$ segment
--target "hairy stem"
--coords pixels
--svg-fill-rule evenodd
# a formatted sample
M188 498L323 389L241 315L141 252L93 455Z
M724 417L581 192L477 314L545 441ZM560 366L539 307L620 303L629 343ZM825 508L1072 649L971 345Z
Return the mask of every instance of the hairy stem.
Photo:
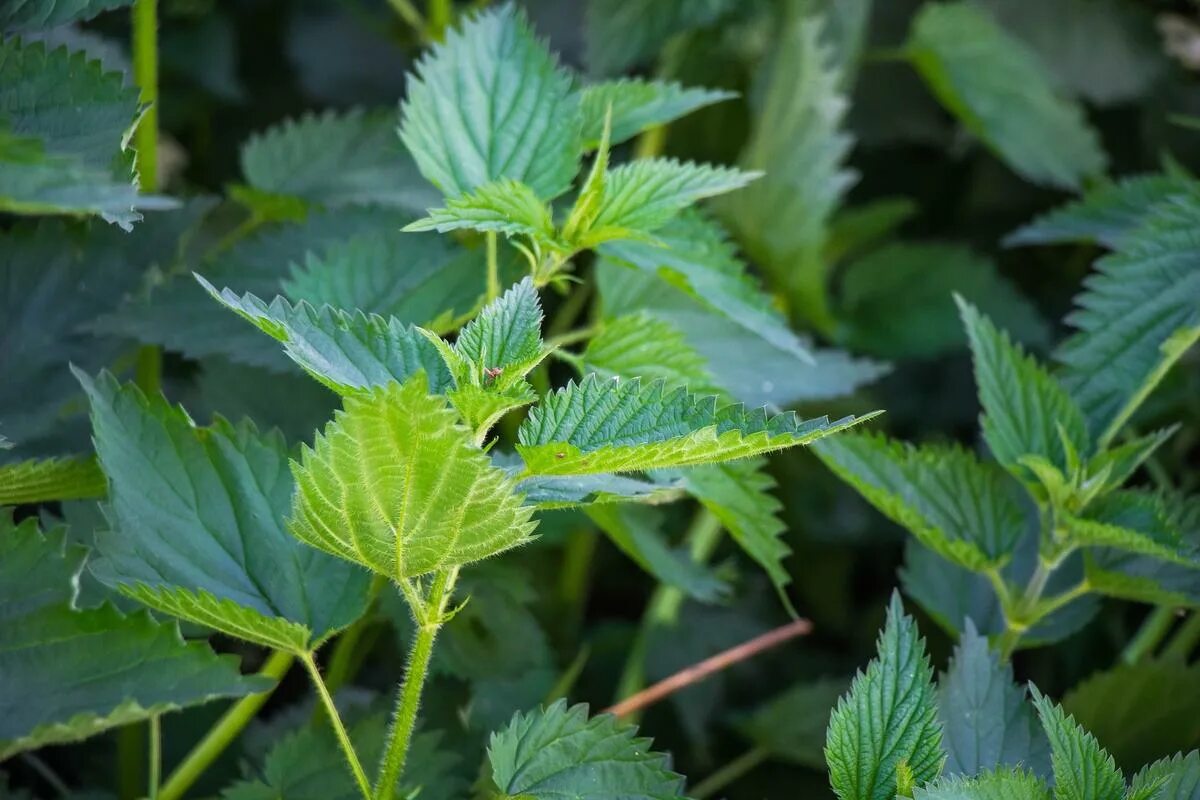
M425 681L437 634L445 621L445 613L458 573L457 567L436 574L427 599L423 603L415 601L410 592L404 592L409 601L417 627L416 636L411 649L406 676L398 694L394 716L375 788L375 800L392 800L398 781L402 775L416 722Z
M301 659L326 710L328 718L345 756L357 784L365 800L370 800L372 795L370 785L359 759L334 703L333 699L326 686L311 652L302 655Z
M228 746L254 717L273 692L273 688L264 692L246 697L234 703L173 771L159 792L159 800L179 800L199 777ZM273 679L277 682L284 676L294 661L293 654L277 651L269 656L258 675Z
M688 794L696 800L705 800L765 762L771 754L766 748L756 747L727 763L689 790Z
M500 287L498 261L498 240L496 231L487 231L486 236L487 280L487 302L489 303L497 299L500 295Z
M1174 609L1166 606L1158 606L1147 615L1135 636L1128 644L1122 652L1121 659L1124 663L1134 665L1153 652L1167 635L1174 623L1175 617Z
M1168 644L1163 655L1168 658L1176 658L1187 661L1200 642L1200 611L1193 611L1191 615L1177 630Z

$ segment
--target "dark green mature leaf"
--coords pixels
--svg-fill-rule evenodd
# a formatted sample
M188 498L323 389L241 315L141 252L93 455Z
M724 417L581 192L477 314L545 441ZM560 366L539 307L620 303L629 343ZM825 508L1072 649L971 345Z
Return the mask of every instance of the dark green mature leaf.
M882 513L911 532L922 544L961 566L977 571L1002 567L1010 560L1025 529L1025 515L1009 479L994 465L983 463L961 448L926 446L916 447L887 439L881 435L857 432L834 437L813 447L818 457Z
M1200 664L1190 666L1180 660L1150 659L1133 665L1125 664L1094 674L1071 690L1062 700L1063 708L1086 730L1090 732L1121 766L1133 770L1156 759L1194 748L1200 743L1200 697L1193 688L1200 684Z
M1049 744L1026 698L1025 689L1014 684L1011 663L1001 663L998 655L989 649L987 638L978 634L974 624L968 619L962 636L946 673L941 676L938 687L939 714L943 727L943 742L947 755L944 775L969 777L1003 767L1023 767L1043 779L1051 776Z
M682 389L668 390L662 382L602 380L592 374L545 397L519 428L517 448L530 474L560 475L634 471L696 465L743 458L814 441L867 420L875 414L858 417L849 416L831 423L826 417L804 420L789 412L772 416L764 409L751 412L739 405L720 406L717 397L697 397Z
M938 720L932 669L913 619L905 615L897 592L889 604L886 625L878 639L878 654L865 671L858 672L848 693L840 700L830 719L825 750L832 788L841 800L892 800L896 796L898 772L903 764L918 785L938 776L944 759L941 726Z
M14 505L52 501L103 497L106 489L106 479L93 458L86 457L69 457L24 461L0 466L0 505Z
M97 214L126 228L141 218L135 207L170 207L173 203L138 197L136 183L127 166L119 166L122 149L139 116L138 91L125 83L121 73L106 73L98 61L91 61L85 53L69 53L65 47L49 51L43 42L23 43L18 37L10 37L0 42L0 210L26 214Z
M825 770L824 748L826 731L830 716L840 697L847 690L847 680L840 678L824 678L816 681L798 684L772 699L738 724L738 729L758 746L767 749L774 757L812 769Z
M693 111L738 96L734 92L702 88L684 87L675 82L649 81L638 78L623 78L616 80L587 85L579 92L583 118L583 141L586 148L595 149L602 139L606 115L611 111L610 144L618 144L651 127L664 125Z
M696 563L685 550L677 551L671 549L664 538L662 513L656 509L644 506L606 504L587 508L586 513L620 550L661 583L677 588L688 596L703 602L715 602L728 594L729 587L704 567Z
M1033 699L1050 742L1055 785L1054 800L1123 800L1126 790L1124 779L1111 756L1102 749L1094 737L1077 724L1073 718L1035 689L1031 688Z
M1142 797L1157 786L1157 793L1151 795L1157 800L1200 800L1200 751L1194 750L1188 754L1160 760L1146 767L1134 777L1130 791L1131 797Z
M1096 133L1088 124L1082 107L1056 93L1042 63L1022 42L1011 37L981 10L966 2L923 5L915 20L906 48L910 59L942 103L969 129L1021 176L1033 182L1061 188L1077 189L1083 180L1103 174L1107 164Z
M358 311L353 314L326 306L317 309L303 301L294 306L282 297L276 297L269 305L252 294L238 296L229 289L218 290L201 277L196 277L216 300L284 345L285 353L319 381L341 395L394 382L402 382L418 372L424 372L434 392L444 391L451 383L450 375L435 347L416 328L401 323L393 317L388 319Z
M222 697L237 697L270 688L269 680L241 677L234 657L215 655L205 643L185 644L175 623L159 624L145 613L126 616L110 605L80 611L74 608L85 551L67 544L62 530L43 536L32 519L15 526L9 514L0 510L0 675L0 711L0 759L45 745L77 741L111 728L176 709Z
M1158 204L1143 226L1123 239L1119 251L1097 262L1097 272L1087 280L1085 291L1076 297L1076 309L1066 319L1078 331L1059 346L1054 357L1063 365L1062 382L1084 411L1094 435L1110 440L1172 366L1200 335L1200 189Z
M0 8L0 30L6 33L43 28L52 28L74 21L87 19L108 10L129 5L131 0L12 0Z
M472 192L484 184L503 178L518 180L530 186L539 197L549 200L565 191L576 174L582 149L582 116L570 74L559 68L550 52L534 36L523 13L509 3L481 13L447 35L445 42L434 47L417 65L402 106L401 136L424 176L450 198Z
M828 263L822 256L828 238L830 218L858 176L844 166L853 141L842 129L847 104L842 85L843 75L834 63L833 53L824 41L822 19L793 12L781 33L769 71L762 108L739 162L745 169L764 170L767 175L721 207L751 258L771 274L777 286L785 287L801 313L820 325L829 322L825 291Z
M307 639L317 643L356 619L366 606L368 575L297 543L282 526L293 492L286 446L278 433L262 435L249 423L234 425L219 418L211 428L197 428L182 409L168 404L161 396L148 398L134 385L121 386L106 372L96 379L76 373L90 398L96 450L109 482L108 517L113 528L96 534L97 560L90 569L107 586L128 586L137 599L189 620L270 645Z
M1148 174L1129 177L1091 189L1080 199L1059 207L1033 220L1006 238L1005 243L1010 246L1088 242L1114 249L1119 247L1129 235L1139 230L1152 215L1157 205L1173 196L1185 193L1195 184L1188 176L1175 174Z
M429 395L427 381L419 374L402 385L394 383L346 398L344 407L311 447L303 447L300 462L292 465L298 487L288 528L301 541L398 581L482 559L527 542L536 523L530 521L532 511L514 491L512 478L471 443L471 435L442 398Z
M982 427L989 448L1000 463L1017 477L1029 477L1022 460L1025 456L1038 456L1047 460L1067 476L1071 473L1064 437L1076 455L1086 457L1091 450L1086 423L1081 412L1065 389L1029 355L974 307L960 298L956 297L972 350L977 388L984 413Z
M491 735L488 756L494 784L501 798L531 800L598 800L617 797L627 800L672 800L683 797L683 778L670 770L668 757L649 750L651 740L636 736L636 728L620 723L612 715L602 715L589 719L586 705L569 706L561 700L546 708L515 716L507 728Z
M1050 789L1041 778L1018 767L985 772L972 777L962 776L945 777L923 787L916 788L913 794L914 800L1051 800Z
M884 246L847 265L841 285L838 319L841 330L837 340L856 351L888 358L929 358L960 348L967 342L952 297L957 293L995 319L998 326L1009 331L1016 339L1027 344L1041 345L1050 342L1050 328L1029 301L999 273L993 261L963 246L936 243L920 244L898 243Z
M1200 551L1194 543L1185 539L1160 497L1145 491L1133 490L1122 490L1107 494L1095 500L1080 515L1064 515L1062 522L1070 541L1083 546L1106 547L1156 558L1200 570Z
M587 0L585 23L585 39L586 61L592 73L605 75L618 73L641 63L657 51L668 37L713 23L737 4L732 0Z
M709 373L706 360L690 347L679 330L669 323L655 318L644 312L618 317L605 323L602 331L590 340L580 362L582 374L594 373L606 379L639 377L648 380L662 380L670 387L685 386L695 393L718 394L722 392Z
M299 197L314 203L330 206L359 203L373 203L420 213L437 202L439 197L422 179L410 155L404 150L395 133L394 112L353 109L346 112L309 113L295 120L288 120L250 138L241 149L241 169L250 185L265 192Z
M406 232L436 231L442 233L458 230L470 230L502 233L507 236L524 235L538 241L552 240L555 234L550 207L540 199L528 185L512 179L501 179L479 185L473 192L450 198L444 208L430 208L427 216L405 227Z

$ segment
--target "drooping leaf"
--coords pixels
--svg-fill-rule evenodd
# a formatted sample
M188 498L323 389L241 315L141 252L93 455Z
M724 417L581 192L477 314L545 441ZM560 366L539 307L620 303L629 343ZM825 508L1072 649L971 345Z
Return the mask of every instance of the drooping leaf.
M793 10L781 31L766 78L763 104L739 163L745 169L765 171L766 176L723 205L721 210L752 259L771 275L776 286L785 289L800 313L819 325L829 323L825 283L829 264L822 257L829 234L829 221L857 176L845 166L853 139L842 129L847 103L841 83L843 78L823 37L823 19Z
M270 680L241 677L235 657L215 655L205 643L185 643L174 623L159 624L144 612L127 616L110 605L78 611L74 606L85 553L80 547L67 545L62 530L43 535L32 519L15 526L8 512L0 512L0 673L5 677L0 683L0 759L45 745L78 741L111 728L169 711L223 697L237 697L270 688Z
M402 382L422 370L434 391L443 392L450 384L450 374L434 346L412 326L402 324L396 319L364 314L360 311L351 314L326 305L317 309L303 301L293 306L284 297L276 297L269 305L252 294L238 295L228 289L218 290L201 276L196 278L217 301L284 345L285 353L320 382L341 395L394 382Z
M405 232L435 231L443 233L462 229L502 233L508 236L521 234L539 241L552 240L554 236L554 227L550 209L528 185L512 179L501 179L479 185L474 191L449 199L444 208L431 208L427 216L406 226Z
M1067 322L1077 330L1055 351L1055 357L1063 366L1062 381L1084 412L1094 434L1109 440L1132 414L1170 368L1200 336L1200 239L1195 222L1200 218L1200 191L1193 191L1158 204L1144 225L1123 239L1119 251L1097 261L1097 272L1088 279Z
M449 198L470 193L487 183L505 178L524 182L544 201L565 192L576 174L582 149L581 133L582 119L578 97L572 90L572 78L533 34L523 13L509 3L481 13L447 34L445 42L434 47L417 65L402 106L401 138L413 155L422 174Z
M1024 513L1010 480L994 465L983 463L961 448L928 446L914 447L876 435L855 432L832 438L813 447L817 456L841 478L860 492L864 498L890 519L908 529L922 544L959 565L975 571L1001 567L1010 560L1025 529Z
M587 0L585 20L585 41L586 61L592 73L602 75L616 74L640 63L659 50L664 40L673 35L711 24L737 5L731 0Z
M513 480L471 444L470 432L459 423L443 398L429 395L427 381L417 374L402 385L394 383L346 398L344 407L293 468L298 486L288 527L299 540L398 581L479 560L527 542L536 524L530 521L532 511L513 490Z
M0 29L6 33L43 28L53 28L70 22L88 19L108 10L129 5L130 0L15 0L0 9Z
M1178 755L1158 761L1146 767L1133 778L1130 790L1131 797L1144 797L1152 790L1157 790L1152 796L1157 800L1198 800L1200 796L1200 751L1194 750L1185 755Z
M968 620L947 672L940 677L938 688L939 714L943 728L943 742L947 755L944 775L969 778L985 771L1020 767L1041 778L1049 778L1051 774L1049 744L1031 706L1027 702L1025 689L1014 684L1011 664L1000 662L998 655L989 649L987 638L977 633L974 623Z
M716 397L695 397L683 389L667 390L661 381L652 382L603 380L590 375L551 394L532 410L519 430L517 448L530 474L558 475L632 471L696 465L743 458L791 446L806 444L869 419L872 415L845 418L832 422L823 417L804 421L789 412L772 416L763 409L751 412L739 405L720 406Z
M1054 791L1055 800L1123 800L1126 788L1124 779L1111 756L1102 749L1093 736L1082 728L1060 707L1032 687L1033 700L1050 743L1055 786Z
M501 798L536 800L623 798L627 800L672 800L683 797L683 778L670 770L668 757L649 750L650 740L636 736L636 728L621 723L612 715L602 715L589 719L586 705L569 706L560 700L549 707L528 713L518 713L504 730L492 734L487 750L494 784Z
M906 48L909 58L944 106L1015 171L1031 182L1067 189L1077 189L1083 180L1103 174L1107 160L1095 131L1088 124L1082 107L1056 92L1042 63L1021 41L1010 36L983 11L967 2L924 5L915 19Z
M606 504L585 509L588 515L620 550L661 583L677 588L688 596L704 602L716 602L728 593L728 586L701 565L697 564L685 550L672 550L665 540L662 514L656 509L644 506Z
M767 749L774 757L812 769L825 770L824 745L830 715L847 688L847 679L825 678L816 681L799 683L766 703L738 725L739 730L758 746Z
M249 422L236 426L219 418L210 428L197 428L182 409L170 405L160 396L148 398L134 385L121 386L105 372L97 380L76 372L90 399L96 451L109 481L107 516L113 529L96 533L97 558L90 570L108 586L127 586L138 599L148 603L162 599L161 610L239 636L263 632L264 637L250 639L276 645L280 639L295 641L299 629L315 644L355 620L366 608L368 575L294 541L282 524L294 490L285 446L279 434L261 435Z
M983 410L982 429L990 450L1000 463L1020 478L1030 475L1022 463L1024 456L1038 456L1048 461L1065 474L1070 474L1069 456L1065 449L1064 437L1076 455L1085 457L1091 450L1086 423L1081 412L1067 392L1052 376L973 306L956 297L972 350L977 388Z
M703 88L685 87L676 82L648 81L638 78L623 78L616 80L587 85L579 92L583 118L583 142L586 149L595 149L601 141L606 115L611 106L611 120L610 143L616 145L651 127L664 125L697 109L735 97L733 92Z
M106 489L106 481L94 459L86 457L68 457L42 460L32 460L0 465L0 506L63 500L95 498L102 497Z
M887 622L878 639L878 654L865 671L857 673L848 693L841 698L830 719L825 748L831 785L840 800L893 800L896 794L898 773L903 763L918 784L934 779L941 771L943 761L941 725L938 721L932 669L913 620L905 615L898 594L894 594L888 608Z
M1095 500L1080 514L1065 514L1062 523L1071 542L1087 547L1107 547L1131 553L1149 556L1200 570L1200 549L1184 538L1161 499L1156 495L1140 490L1122 490L1107 494Z
M411 158L396 137L393 112L365 112L360 108L344 112L309 113L297 119L286 121L250 138L241 149L242 171L250 185L264 192L298 197L313 203L329 206L372 203L420 213L437 202L438 196L421 178Z
M923 787L916 788L912 795L915 800L1051 800L1051 791L1042 778L1019 767L1009 767L972 776L957 776L944 777Z

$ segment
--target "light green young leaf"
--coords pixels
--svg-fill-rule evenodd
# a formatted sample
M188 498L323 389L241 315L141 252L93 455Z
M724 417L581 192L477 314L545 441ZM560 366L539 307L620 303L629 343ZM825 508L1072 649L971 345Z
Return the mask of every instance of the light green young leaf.
M441 392L451 385L450 375L434 346L414 327L402 324L395 317L387 319L358 311L352 314L325 305L318 309L303 301L293 306L284 297L276 297L269 305L252 294L238 295L229 289L219 290L198 274L197 279L217 301L284 345L285 353L317 380L341 395L407 379L422 370L434 391Z
M896 793L898 768L903 762L918 784L932 780L940 773L944 759L941 726L938 720L932 669L913 619L905 615L897 592L889 604L886 625L878 639L878 657L870 662L865 672L858 672L848 693L841 698L830 719L825 750L832 788L841 800L893 800Z
M776 758L815 770L825 770L824 745L829 718L839 699L848 689L848 680L841 678L824 678L811 682L799 683L766 703L738 725L738 730L758 746L766 749Z
M0 465L0 506L74 499L86 499L103 497L106 490L106 479L93 458L80 456L26 461Z
M1049 744L1026 698L1025 689L1014 684L1012 666L1008 663L1001 663L998 655L989 649L987 638L977 633L974 623L968 620L947 672L939 679L938 692L939 714L943 727L943 742L947 755L944 775L970 778L986 771L1021 767L1041 778L1049 778L1051 774Z
M1085 290L1075 298L1076 309L1066 319L1078 331L1060 345L1054 355L1063 366L1063 383L1085 413L1094 435L1104 442L1110 441L1172 366L1200 336L1200 228L1200 189L1156 205L1145 225L1126 236L1117 252L1097 262L1097 273L1088 280Z
M1130 790L1130 796L1140 798L1150 796L1157 800L1200 800L1200 751L1194 750L1185 755L1178 755L1160 760L1144 768L1133 778ZM1149 794L1156 786L1157 792Z
M524 235L538 241L553 240L555 233L550 208L526 184L510 179L502 179L480 185L473 192L449 199L445 207L430 209L427 216L404 227L405 232L436 231L442 233L463 229L502 233L507 236Z
M527 277L509 289L498 299L484 308L475 319L463 328L454 345L454 353L472 366L474 378L481 384L488 383L502 387L511 386L546 356L541 337L543 314L537 292L531 279Z
M916 788L912 796L914 800L1050 800L1051 792L1043 779L1017 766L979 773L973 776L960 776L944 777L925 786Z
M695 562L686 551L674 551L666 544L661 511L645 506L605 504L587 508L586 513L621 551L661 583L677 588L686 595L702 602L716 602L728 594L729 587L703 566Z
M763 105L738 163L745 169L766 171L765 177L721 206L722 212L752 259L771 275L775 286L784 288L799 312L818 324L830 323L825 287L829 263L822 257L829 235L829 220L858 176L845 165L853 140L842 128L848 103L843 93L843 75L823 37L824 24L820 17L810 17L796 4L779 35L766 77Z
M449 198L471 193L485 184L505 178L521 181L544 201L565 192L576 174L582 149L579 99L572 89L572 78L531 31L523 12L510 3L477 14L457 30L453 30L418 63L402 106L401 138L414 157L422 174Z
M906 48L908 56L942 104L1016 172L1034 183L1076 190L1084 180L1103 174L1107 160L1096 133L1088 124L1083 108L1055 92L1043 64L1021 41L1010 36L977 6L963 1L927 5L916 15Z
M738 5L732 0L587 0L584 31L586 59L590 72L601 75L621 73L659 52L665 40L672 36L711 24Z
M15 0L0 9L0 29L7 34L25 30L53 28L75 21L86 20L108 10L129 5L132 0Z
M996 459L1017 477L1027 479L1031 476L1021 460L1026 456L1040 456L1068 476L1072 473L1069 462L1070 456L1064 448L1064 436L1075 454L1084 458L1092 451L1086 423L1081 412L1065 389L1042 367L973 306L960 298L956 298L972 350L977 388L983 411L982 428L989 447Z
M107 515L113 529L96 533L97 559L90 569L107 586L131 586L130 592L145 602L161 599L160 609L237 636L260 629L271 632L269 644L276 645L280 628L305 631L309 647L354 621L366 607L368 575L298 543L284 530L283 520L293 492L286 448L279 433L262 435L249 422L236 426L219 418L210 428L197 428L182 409L169 405L160 395L149 399L133 384L121 386L107 372L94 379L76 372L90 399L96 451L109 481ZM261 620L258 628L247 627L246 619Z
M831 423L826 417L802 420L789 411L772 417L765 409L751 412L739 405L719 406L717 397L695 397L683 389L667 390L662 382L602 380L591 374L578 383L574 382L548 396L533 410L518 431L518 448L529 474L560 475L634 471L705 464L738 459L811 442L850 427L876 415L849 416Z
M1074 515L1064 513L1062 523L1070 542L1087 547L1107 547L1132 553L1150 556L1173 563L1200 569L1200 550L1185 540L1169 514L1160 497L1145 491L1133 490L1121 490L1104 495L1091 503L1083 513Z
M402 385L394 383L346 398L344 408L293 465L297 486L289 529L299 540L398 581L486 558L527 542L536 524L531 521L532 507L524 506L508 474L492 465L488 456L471 445L471 435L442 398L430 395L423 375L416 375Z
M31 518L16 526L7 512L0 511L0 672L5 676L0 687L0 759L47 745L74 742L113 728L172 710L224 697L237 697L270 688L270 680L241 676L235 657L215 655L206 643L185 643L174 623L158 624L146 612L126 616L110 605L78 611L74 607L85 554L81 548L67 546L62 530L43 535Z
M1024 514L1011 482L996 466L980 462L973 455L957 447L915 446L889 440L881 435L855 432L832 438L813 447L815 453L832 471L862 494L866 500L887 517L910 531L921 543L947 559L973 571L998 568L1009 562L1026 527Z
M623 78L585 86L579 93L583 117L583 142L586 149L595 149L601 141L606 113L610 107L612 112L610 139L611 144L619 144L649 128L665 124L706 106L736 97L736 93L723 90L685 87L675 82L649 81L638 78Z
M1120 488L1146 460L1181 427L1177 424L1127 441L1097 454L1087 464L1087 474L1092 476L1105 475L1104 485L1109 489Z
M696 394L722 394L709 372L706 360L688 345L681 332L669 323L655 318L644 312L637 312L606 321L600 332L590 340L579 362L581 374L594 373L605 379L638 377L648 381L661 380L670 388L684 386Z
M380 204L418 213L438 202L438 196L420 176L412 159L395 136L394 110L365 112L360 108L343 112L308 113L297 119L288 120L250 138L241 148L242 171L250 185L265 192L298 197L310 202L330 206L360 203Z
M1111 756L1102 749L1094 737L1077 724L1072 718L1035 688L1031 687L1034 702L1050 742L1055 785L1054 790L1055 800L1124 800L1126 787L1123 776Z
M620 723L615 717L606 714L589 719L587 705L569 706L561 699L549 707L526 713L518 713L504 730L492 734L488 746L488 758L498 797L507 800L558 800L569 797L578 800L600 800L608 798L631 800L683 800L683 777L669 770L669 757L650 750L651 740L637 736L635 727Z

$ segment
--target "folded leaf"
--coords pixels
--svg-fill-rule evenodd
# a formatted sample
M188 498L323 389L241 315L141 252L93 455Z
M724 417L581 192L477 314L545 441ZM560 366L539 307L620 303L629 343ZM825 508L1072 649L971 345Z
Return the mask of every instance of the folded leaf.
M829 722L825 750L833 790L841 800L892 800L896 796L899 770L906 769L918 785L935 778L941 771L943 761L941 725L938 721L932 670L914 621L904 614L898 594L893 594L887 613L887 623L878 640L878 655L865 670L857 673L848 693L841 698Z
M1055 785L1054 800L1123 800L1125 796L1125 781L1111 756L1102 749L1093 736L1082 728L1058 706L1035 689L1031 688L1033 699L1050 742Z
M0 465L0 505L14 505L62 500L98 498L103 496L106 490L106 479L93 458L85 457L69 457L26 461Z
M572 90L572 79L530 29L523 13L509 3L475 15L458 30L453 30L418 63L402 106L401 138L412 153L422 174L449 198L471 193L485 184L504 178L525 182L544 201L565 192L575 176L582 150L579 98Z
M394 383L346 398L344 408L292 466L298 487L288 528L302 541L397 581L487 558L528 541L536 523L531 521L532 507L524 506L507 473L493 466L488 456L471 444L471 433L461 425L443 398L429 395L426 380L418 374L402 385Z
M626 141L644 130L659 125L663 125L703 107L736 97L736 93L723 90L684 87L675 82L648 81L637 78L623 78L616 80L587 85L579 92L583 119L583 141L586 148L593 149L598 146L602 137L606 114L611 110L610 142L614 145Z
M719 406L717 398L692 396L684 389L667 390L661 381L654 382L602 380L591 374L578 383L573 382L550 395L534 408L519 430L517 450L525 461L528 474L560 475L634 471L703 464L736 459L812 442L871 418L874 414L831 421L825 417L803 421L791 412L771 416L765 409L751 412L739 405Z
M569 706L561 700L548 707L527 713L518 713L505 729L491 735L488 750L492 780L501 798L534 800L622 798L629 800L674 800L683 797L683 778L670 770L668 757L649 750L651 740L636 736L636 728L621 723L612 715L602 715L589 719L586 705Z
M110 482L107 513L112 529L96 533L97 558L91 571L108 586L130 586L130 592L147 603L162 599L160 609L239 637L255 631L244 620L257 617L264 629L278 630L283 619L287 630L305 629L312 646L353 621L366 609L368 575L294 541L282 524L294 490L285 445L278 433L262 435L249 423L234 425L219 418L210 428L197 428L182 409L170 405L160 396L148 398L133 384L121 386L105 372L96 379L76 373L90 399L97 454ZM276 646L277 634L251 640Z

